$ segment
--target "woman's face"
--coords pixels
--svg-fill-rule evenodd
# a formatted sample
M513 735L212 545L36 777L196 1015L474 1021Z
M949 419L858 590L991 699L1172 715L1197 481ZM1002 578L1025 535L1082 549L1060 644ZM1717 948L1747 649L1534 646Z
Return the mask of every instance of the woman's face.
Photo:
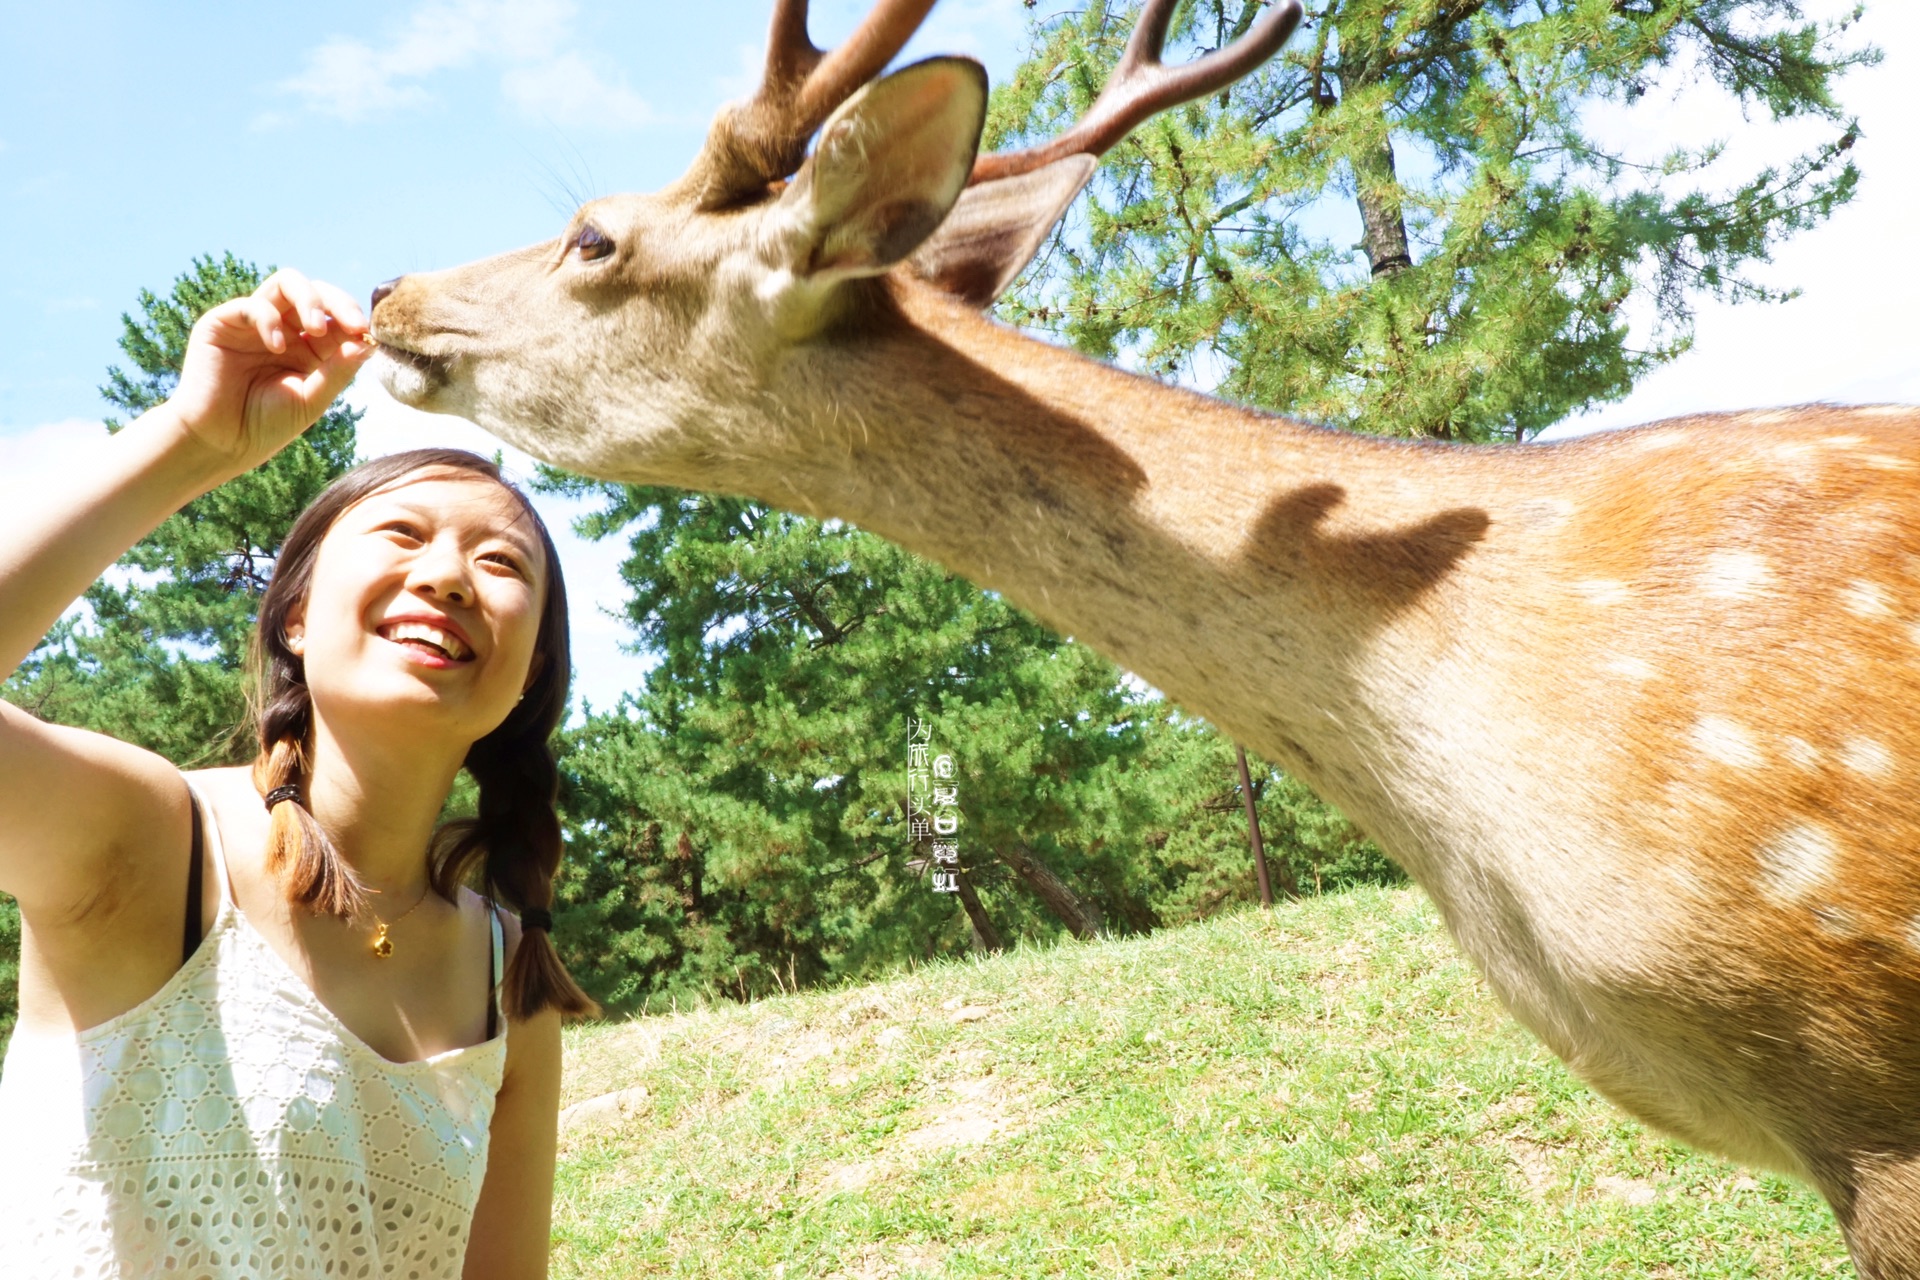
M320 542L305 599L288 614L287 642L302 658L316 713L329 722L373 719L409 738L411 726L470 745L503 722L531 680L546 584L542 542L518 501L499 484L453 470L424 470L360 501L338 518Z

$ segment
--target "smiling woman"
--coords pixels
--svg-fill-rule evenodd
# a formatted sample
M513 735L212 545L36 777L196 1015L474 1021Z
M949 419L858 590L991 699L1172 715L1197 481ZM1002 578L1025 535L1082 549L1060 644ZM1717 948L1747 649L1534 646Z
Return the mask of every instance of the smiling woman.
M552 540L527 501L485 458L455 450L418 450L351 470L316 499L285 539L255 635L257 758L252 767L179 773L159 757L99 735L52 727L0 703L0 888L18 898L23 922L20 1021L1 1075L0 1227L20 1274L69 1276L378 1274L544 1276L559 1079L559 1018L592 1011L546 936L561 848L550 737L564 713L570 669L565 592ZM285 271L196 324L176 395L113 438L99 467L37 514L10 517L0 535L0 677L11 670L79 590L139 537L191 498L260 463L307 429L357 371L368 349L361 311L340 292ZM455 777L464 767L480 785L475 818L437 824Z

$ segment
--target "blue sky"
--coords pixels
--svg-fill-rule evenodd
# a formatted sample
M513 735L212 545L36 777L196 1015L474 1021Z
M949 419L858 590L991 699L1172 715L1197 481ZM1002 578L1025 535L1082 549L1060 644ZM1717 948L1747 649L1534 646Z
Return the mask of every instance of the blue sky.
M0 491L54 482L98 444L103 372L117 357L118 318L142 287L163 289L194 255L229 250L257 262L297 266L365 296L380 279L490 254L553 235L580 196L661 186L685 167L717 105L751 87L769 0L603 3L592 0L404 0L317 7L206 2L184 5L0 0L0 232L11 249L0 255ZM1802 299L1780 308L1702 307L1696 349L1623 402L1564 425L1565 432L1628 424L1681 412L1812 401L1920 401L1920 345L1912 300L1920 294L1913 214L1920 201L1920 4L1871 0L1862 35L1886 48L1887 62L1844 83L1842 98L1864 121L1862 196L1827 226L1783 249L1766 278L1806 289ZM1594 126L1653 160L1673 144L1728 140L1731 161L1749 163L1810 142L1810 132L1748 122L1707 94L1678 83L1630 108L1596 113ZM622 628L600 611L621 601L617 548L565 541L576 611L581 689L602 706L639 680L639 660L621 653ZM1002 79L1017 61L1030 11L1018 0L944 0L909 53L972 52ZM369 386L348 395L369 412L361 436L367 453L432 441L498 447L466 424L408 413ZM855 22L865 0L816 0L815 39L831 44ZM1841 0L1811 0L1814 12L1836 12Z

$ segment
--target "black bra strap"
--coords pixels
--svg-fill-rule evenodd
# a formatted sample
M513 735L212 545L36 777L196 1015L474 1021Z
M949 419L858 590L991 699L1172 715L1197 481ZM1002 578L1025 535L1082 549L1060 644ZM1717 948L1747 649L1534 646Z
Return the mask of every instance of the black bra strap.
M197 798L189 791L192 830L186 916L183 939L182 965L186 963L197 949L203 937L202 907L203 887L203 821Z
M489 983L487 995L487 1011L486 1040L492 1040L497 1033L497 990L501 976L497 969L497 959L493 943L495 931L499 928L497 908L489 901L489 926L487 931Z

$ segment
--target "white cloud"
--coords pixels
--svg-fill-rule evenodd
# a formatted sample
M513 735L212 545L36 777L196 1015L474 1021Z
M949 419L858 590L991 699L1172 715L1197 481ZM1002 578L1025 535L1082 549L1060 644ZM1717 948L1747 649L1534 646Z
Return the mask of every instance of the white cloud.
M90 468L100 446L108 437L102 421L95 419L72 418L16 429L0 428L0 507L11 509L30 504L37 506L45 495L59 494L66 486L69 478Z
M579 54L565 53L538 64L508 69L502 77L502 88L508 99L529 114L560 125L636 129L654 122L656 115L647 102L624 84L607 84Z
M309 111L350 122L380 119L428 106L437 100L430 83L438 76L477 67L499 68L502 95L526 113L556 124L622 129L641 128L656 117L645 101L623 82L606 80L584 54L567 46L577 7L572 0L435 0L420 7L381 44L337 35L311 52L301 73L281 83L279 89L300 99ZM284 121L278 113L265 113L254 121L256 128L271 128Z
M1022 0L954 0L936 7L902 55L908 61L944 53L971 55L989 63L989 69L997 79L1010 75L1025 45L1025 34L1032 12Z
M352 123L428 103L432 97L421 85L403 82L403 76L370 47L351 40L335 40L321 46L310 55L306 69L300 75L283 82L281 87L305 99L308 109Z
M1912 209L1920 200L1920 159L1912 149L1912 121L1920 117L1920 6L1871 5L1852 38L1880 46L1887 56L1879 67L1856 70L1838 82L1837 97L1861 122L1862 136L1852 153L1863 175L1857 196L1826 223L1787 241L1755 275L1771 285L1803 289L1802 297L1782 305L1728 305L1706 300L1697 308L1695 347L1678 360L1646 377L1626 400L1555 425L1546 435L1562 437L1691 413L1810 403L1920 402L1920 348L1912 340L1910 299L1920 292L1920 261L1903 249L1911 241ZM1837 134L1832 123L1808 121L1776 126L1761 110L1745 121L1716 87L1650 93L1631 109L1610 108L1594 117L1608 141L1630 146L1638 159L1656 158L1672 147L1725 139L1729 147L1718 170L1738 173L1781 162ZM1809 8L1825 17L1851 7L1851 0L1823 0Z

